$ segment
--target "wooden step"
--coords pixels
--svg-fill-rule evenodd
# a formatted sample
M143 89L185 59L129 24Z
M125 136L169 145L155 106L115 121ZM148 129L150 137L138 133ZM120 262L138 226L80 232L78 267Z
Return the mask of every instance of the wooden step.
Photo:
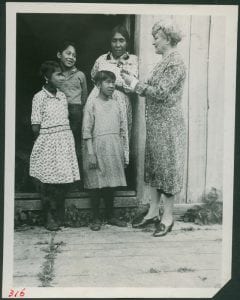
M18 194L15 199L15 208L16 210L20 209L24 211L28 211L41 210L41 201L39 195L35 193L33 194L25 194L26 196L23 194ZM139 205L139 201L136 196L127 196L121 192L117 192L117 195L115 195L114 204L114 208L137 208ZM80 209L90 209L90 199L87 194L82 197L74 197L72 192L65 202L66 207L73 205ZM196 205L201 205L201 203L193 203L189 204L176 204L174 207L174 214L177 219L185 213L189 209ZM101 203L101 207L104 207L103 203ZM79 195L83 196L80 192Z
M18 200L22 199L26 200L31 199L40 199L40 194L38 193L15 193L15 199ZM115 191L114 194L115 196L128 197L132 197L136 196L136 191L130 190L117 190L119 191ZM88 198L89 196L87 192L83 192L75 191L67 194L67 197L68 199L73 198Z

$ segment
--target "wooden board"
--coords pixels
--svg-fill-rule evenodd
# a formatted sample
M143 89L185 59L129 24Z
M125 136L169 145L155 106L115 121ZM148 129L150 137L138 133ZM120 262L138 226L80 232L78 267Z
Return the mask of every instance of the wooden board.
M141 202L144 203L144 166L145 144L146 136L145 113L145 98L136 96L133 105L133 115L134 121L133 125L132 140L133 141L132 148L134 156L135 162L136 185L137 191L137 195ZM139 79L144 81L144 68L142 56L143 52L143 48L141 36L145 36L147 34L144 30L143 23L146 17L137 15L135 19L135 38L134 40L135 52L139 59Z
M38 197L38 199L26 199L16 200L15 203L15 209L30 210L40 210L41 208L41 201ZM138 202L136 198L137 197L116 197L115 200L114 206L117 207L136 207L138 206ZM87 209L91 207L90 204L90 199L88 198L67 198L66 201L66 207L73 205L74 205L78 208L83 209Z
M211 23L210 40L209 51L209 64L208 87L209 108L208 113L208 125L207 148L207 160L206 183L206 189L207 191L214 187L222 191L223 169L223 148L224 104L225 67L225 26L225 18L220 16L211 16Z
M46 250L52 245L59 245L54 257L54 266L52 270L52 280L48 283L52 286L59 287L78 287L82 286L97 287L166 287L195 288L220 287L221 279L221 246L221 227L192 225L193 231L187 231L190 225L176 222L172 233L160 239L152 238L152 230L146 232L129 227L123 228L118 228L114 226L103 225L100 232L95 232L87 228L64 228L56 233L52 234L47 238L45 228L37 227L21 232L15 232L14 257L14 286L36 286L42 286L37 274L43 273L43 266L47 261ZM37 259L33 260L35 248Z
M189 80L190 58L190 54L191 32L191 28L192 16L174 16L175 20L179 26L184 36L182 40L178 45L178 50L182 56L186 66L187 72L182 100L182 106L185 120L186 128L186 135L187 139L186 143L185 160L184 172L183 183L183 187L181 192L176 198L176 203L186 203L187 197L188 174L188 132L189 132L188 128L189 114Z
M38 199L40 198L40 194L38 193L15 193L15 199ZM135 191L123 190L121 191L115 191L114 194L115 196L128 197L136 196L136 192ZM71 192L67 194L67 198L86 198L88 197L88 193L86 192Z
M192 16L191 31L190 56L189 83L189 125L188 174L187 202L198 202L201 198L205 191L206 177L206 164L207 134L208 95L207 93L208 77L208 64L210 17L208 16Z
M38 210L42 210L41 201L38 197L38 199L21 199L15 200L15 210L23 210L23 211L27 210L31 211ZM139 202L136 197L116 197L115 200L114 207L119 208L136 208L139 206ZM90 209L90 199L88 198L67 198L65 204L66 202L66 207L73 205L80 209ZM195 203L193 204L176 204L174 207L174 215L176 219L179 219L187 210L191 208L195 205L200 205L200 203ZM101 207L103 207L103 204L101 204Z

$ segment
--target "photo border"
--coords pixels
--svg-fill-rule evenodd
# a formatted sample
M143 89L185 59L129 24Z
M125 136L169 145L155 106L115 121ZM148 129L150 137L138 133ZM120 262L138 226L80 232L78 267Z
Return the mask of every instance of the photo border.
M63 14L73 13L77 13L76 6L80 8L79 14L83 14L82 8L92 10L85 13L111 13L111 7L115 6L118 14L138 14L139 7L144 8L144 14L146 14L146 8L149 4L127 4L65 3L52 3L7 3L6 28L6 96L6 100L5 141L5 152L7 155L5 158L5 179L4 186L5 190L4 217L8 222L4 224L4 255L5 257L3 263L3 296L6 297L11 285L5 286L5 283L8 282L13 273L5 271L13 270L13 254L14 200L14 178L13 174L15 165L15 123L11 121L15 119L15 89L11 88L16 86L15 77L16 72L15 68L16 64L16 13L40 13L44 12L51 13L48 6L52 6L55 14L60 6L64 10ZM227 260L222 261L223 279L224 283L230 279L231 271L231 262L232 258L230 254L232 247L232 230L233 190L234 145L235 105L235 89L236 83L233 79L236 73L236 45L237 41L236 34L236 18L237 16L236 5L233 10L219 5L177 5L171 6L171 11L169 12L170 4L150 4L151 15L156 14L156 8L160 8L161 14L170 14L172 15L179 14L173 11L177 6L182 10L187 9L189 14L206 15L206 8L208 13L216 15L216 11L221 15L231 11L226 27L226 34L229 43L226 43L226 69L225 74L226 90L230 89L231 93L228 96L228 100L224 102L225 108L224 110L227 117L230 122L224 124L224 181L230 182L227 188L223 189L224 200L223 205L223 229L228 233L226 238L223 239L223 249L227 254ZM27 288L33 292L29 297L35 297L35 291L39 295L37 290L41 289L41 297L48 297L52 295L56 298L56 289L64 289L68 296L66 297L75 297L79 296L79 290L81 290L83 297L94 297L96 294L98 298L105 298L112 297L117 294L117 297L124 297L128 298L135 297L159 297L159 290L162 296L169 298L175 295L172 288L168 289L164 288L147 288L147 294L143 293L146 288L43 288ZM176 289L178 297L181 290L181 296L188 298L192 296L192 289ZM212 296L216 293L217 289L205 289L205 294L200 297ZM195 294L198 298L203 289L194 289ZM227 34L233 30L235 38ZM97 294L88 291L94 289ZM153 294L149 294L149 289L153 290ZM180 14L186 15L186 11ZM71 10L74 5L74 12ZM128 7L127 12L123 13ZM224 267L228 264L228 268ZM60 291L60 295L64 292Z

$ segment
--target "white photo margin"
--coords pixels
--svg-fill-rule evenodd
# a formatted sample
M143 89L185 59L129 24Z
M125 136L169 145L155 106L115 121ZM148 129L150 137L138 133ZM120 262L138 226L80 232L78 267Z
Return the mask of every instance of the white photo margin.
M226 46L225 69L224 134L223 185L223 212L222 287L231 279L232 245L233 192L233 191L235 112L236 71L238 7L231 5L171 5L125 4L67 3L13 3L6 3L6 93L5 97L6 101L5 112L5 146L4 223L3 268L2 296L7 298L10 290L13 288L13 258L14 236L14 179L15 157L15 103L16 71L16 19L17 13L30 13L89 14L137 14L154 15L158 14L185 15L217 15L226 17L226 35L225 48ZM52 298L139 298L160 298L164 297L171 298L176 297L187 298L198 297L206 298L211 297L217 293L218 289L213 289L164 288L97 288L93 287L89 288L41 288L25 287L28 291L24 298Z

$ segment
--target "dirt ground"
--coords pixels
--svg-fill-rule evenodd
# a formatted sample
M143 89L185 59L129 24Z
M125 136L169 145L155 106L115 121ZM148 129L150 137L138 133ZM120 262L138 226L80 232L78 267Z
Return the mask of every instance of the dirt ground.
M208 287L217 288L221 285L221 264L222 230L220 225L199 226L192 223L176 222L172 233L158 239L152 236L153 226L144 230L131 228L131 224L125 228L119 228L105 224L100 232L93 232L88 227L74 228L64 228L57 232L50 232L42 227L34 227L24 226L15 231L14 252L14 286L43 287L174 287L194 288Z

